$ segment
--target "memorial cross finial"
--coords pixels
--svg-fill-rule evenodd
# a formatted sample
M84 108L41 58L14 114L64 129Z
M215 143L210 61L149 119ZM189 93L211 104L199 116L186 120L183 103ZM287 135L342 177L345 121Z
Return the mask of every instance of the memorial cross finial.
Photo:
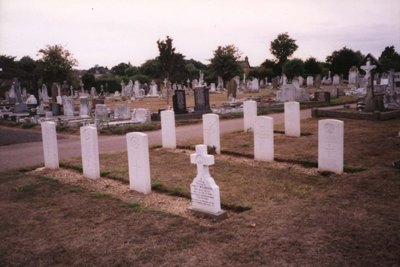
M209 166L214 165L215 161L214 160L214 156L210 155L207 154L207 146L205 145L196 145L196 153L192 154L191 155L191 163L197 165L197 176L200 177L210 176L209 171Z

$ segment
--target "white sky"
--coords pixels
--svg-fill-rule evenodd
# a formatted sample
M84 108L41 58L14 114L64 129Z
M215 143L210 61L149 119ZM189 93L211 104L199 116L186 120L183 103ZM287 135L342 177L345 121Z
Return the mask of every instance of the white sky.
M244 56L248 55L251 66L257 66L267 59L273 58L269 51L270 43L279 33L286 32L295 40L299 47L293 56L304 59L313 56L322 61L334 51L346 46L354 50L360 50L363 54L371 53L378 57L386 46L395 45L396 51L400 52L400 0L233 0L4 0L0 0L0 54L20 57L28 55L37 60L37 51L49 44L60 44L70 51L79 62L78 68L85 69L92 67L96 64L111 67L120 63L130 61L132 65L139 66L148 59L158 56L157 40L162 39L169 35L177 52L207 64L217 47L232 44L238 47Z

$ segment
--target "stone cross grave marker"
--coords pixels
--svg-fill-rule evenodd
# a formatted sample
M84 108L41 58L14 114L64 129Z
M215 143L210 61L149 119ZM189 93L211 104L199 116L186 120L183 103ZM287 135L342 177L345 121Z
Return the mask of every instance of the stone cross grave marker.
M210 146L214 146L217 154L221 154L220 141L220 133L219 120L219 116L216 114L205 114L202 116L203 126L203 141L204 145Z
M244 131L253 130L254 126L254 122L257 116L257 102L253 100L246 100L248 101L244 101L244 109L243 113L244 117Z
M300 106L299 102L295 102L294 101L290 102L285 102L284 105L284 119L285 135L287 136L300 137L301 133L300 124Z
M343 173L344 145L344 125L343 121L332 119L326 119L322 120L319 120L318 125L318 169L324 171L331 171L339 174Z
M44 164L46 168L56 169L59 168L58 146L57 141L56 130L56 126L54 122L48 121L46 122L41 122L42 137L44 156Z
M220 197L220 193L219 188L211 176L209 172L209 167L215 163L214 156L207 154L207 145L196 145L196 153L190 155L191 163L197 165L197 175L191 184L191 188L192 210L207 215L212 216L216 219L222 219L226 217L226 212L221 209Z
M84 126L80 128L81 146L82 154L82 158L83 176L92 179L96 179L100 178L99 156L98 141L97 128L92 126Z
M161 111L161 124L162 144L163 148L170 148L175 149L176 147L176 136L175 119L175 115L173 111L169 110L164 110L166 111Z
M133 132L126 135L127 139L128 160L130 189L146 194L151 193L151 185L150 168L149 157L148 138L147 134L142 133L138 132Z
M255 160L264 161L274 161L274 143L273 122L273 118L266 116L258 116L255 121L254 132L254 154Z

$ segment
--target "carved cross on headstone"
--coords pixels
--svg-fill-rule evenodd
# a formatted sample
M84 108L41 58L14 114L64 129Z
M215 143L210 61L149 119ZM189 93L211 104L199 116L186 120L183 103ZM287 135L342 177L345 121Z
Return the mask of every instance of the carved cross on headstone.
M196 152L197 153L191 154L191 163L197 165L197 177L210 177L209 168L209 166L214 165L215 161L214 160L214 156L210 155L207 154L207 146L205 145L197 145L196 148Z

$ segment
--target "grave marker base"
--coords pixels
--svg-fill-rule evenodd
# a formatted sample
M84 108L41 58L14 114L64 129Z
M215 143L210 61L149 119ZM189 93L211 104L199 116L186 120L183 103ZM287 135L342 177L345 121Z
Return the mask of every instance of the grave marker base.
M188 210L198 216L208 218L213 220L214 221L221 221L228 218L228 214L227 211L223 210L217 213L213 213L202 211L204 210L199 210L191 208L188 208Z

